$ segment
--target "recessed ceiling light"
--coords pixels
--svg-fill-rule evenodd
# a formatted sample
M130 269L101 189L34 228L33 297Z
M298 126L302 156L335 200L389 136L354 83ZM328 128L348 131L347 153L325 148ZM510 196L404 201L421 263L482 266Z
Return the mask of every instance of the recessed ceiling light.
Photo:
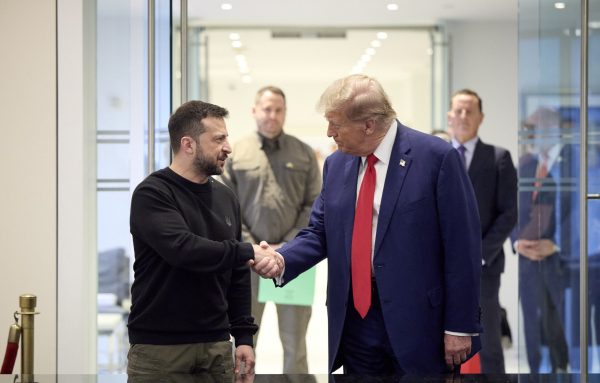
M556 2L554 5L555 8L558 9L565 9L566 5L564 2Z
M373 56L376 52L377 51L373 48L367 48L365 52L368 55Z
M383 40L387 39L388 36L386 32L378 32L377 35L377 37L379 40Z
M230 40L239 40L240 38L240 37L239 33L230 33L229 36Z
M600 29L600 21L590 21L588 25L589 25L590 28L595 29Z
M242 47L242 42L238 40L235 40L234 42L233 40L231 44L233 48L238 48Z
M228 3L225 3L221 4L221 9L224 10L231 10L232 8L232 4Z
M381 47L381 41L379 40L374 40L371 42L371 46L376 48Z
M387 9L390 11L397 11L399 8L398 4L394 3L390 3L387 5Z
M361 56L361 61L367 63L365 62L369 62L371 60L371 56L367 54L365 54Z

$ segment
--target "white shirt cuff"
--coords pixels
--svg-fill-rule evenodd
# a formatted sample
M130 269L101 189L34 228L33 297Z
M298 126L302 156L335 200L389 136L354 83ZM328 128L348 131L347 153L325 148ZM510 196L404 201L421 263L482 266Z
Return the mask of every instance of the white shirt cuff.
M445 334L457 336L479 336L479 333L465 333L449 331L445 330L447 331L444 331Z

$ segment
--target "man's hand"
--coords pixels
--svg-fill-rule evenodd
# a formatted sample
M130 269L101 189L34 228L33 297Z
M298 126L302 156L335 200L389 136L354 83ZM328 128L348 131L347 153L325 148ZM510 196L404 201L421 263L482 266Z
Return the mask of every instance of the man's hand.
M252 383L254 382L255 374L253 373L251 374L235 374L235 378L234 382L237 383Z
M540 261L553 254L556 252L556 247L553 241L548 239L534 240L519 239L517 246L517 252L527 258L534 261Z
M250 260L248 263L253 269L258 274L264 278L273 278L279 276L283 272L284 264L284 258L272 248L263 240L259 245L253 245L255 256L254 260Z
M241 345L235 348L235 360L234 373L237 375L253 375L254 373L255 360L254 351L252 347L247 345Z
M459 365L465 362L467 358L471 351L471 336L458 336L447 334L444 335L445 356L445 360L446 364L450 370L454 370L454 365Z

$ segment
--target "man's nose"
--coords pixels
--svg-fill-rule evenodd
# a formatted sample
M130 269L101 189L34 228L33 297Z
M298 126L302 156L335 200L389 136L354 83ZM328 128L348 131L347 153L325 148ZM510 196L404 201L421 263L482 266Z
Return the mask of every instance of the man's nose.
M333 130L331 126L328 126L327 129L327 136L329 137L333 137L334 135L334 128Z

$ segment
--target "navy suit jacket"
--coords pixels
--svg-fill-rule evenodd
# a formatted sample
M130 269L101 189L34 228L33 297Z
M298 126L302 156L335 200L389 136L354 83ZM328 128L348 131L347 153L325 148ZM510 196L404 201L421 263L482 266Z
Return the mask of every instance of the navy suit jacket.
M579 168L579 149L572 145L564 145L545 179L541 180L541 187L535 201L532 200L532 187L538 165L538 156L530 153L523 155L519 162L519 176L522 181L522 187L519 193L519 219L518 226L513 232L513 242L522 237L522 233L532 220L541 222L535 236L525 239L550 239L560 247L560 257L564 263L578 262L579 252L579 236L571 233L579 233L579 224L578 215L573 213L579 210L577 180ZM548 216L545 220L535 210L536 206L548 207Z
M511 158L510 152L502 148L487 144L479 139L475 147L472 160L468 172L476 195L482 232L482 254L485 264L483 271L485 275L491 274L498 275L504 271L505 259L503 244L510 235L517 222L517 172Z
M375 241L373 267L386 328L396 359L405 373L446 373L443 338L445 330L466 333L481 333L479 301L481 264L481 234L476 202L472 187L457 151L443 140L408 128L399 123L384 186ZM341 366L342 358L338 353L351 291L351 244L360 158L337 151L325 160L323 189L313 206L309 226L301 231L296 238L280 249L286 264L284 282L288 282L323 259L328 259L327 305L329 332L329 371L333 371ZM473 337L472 354L480 349L479 337Z

